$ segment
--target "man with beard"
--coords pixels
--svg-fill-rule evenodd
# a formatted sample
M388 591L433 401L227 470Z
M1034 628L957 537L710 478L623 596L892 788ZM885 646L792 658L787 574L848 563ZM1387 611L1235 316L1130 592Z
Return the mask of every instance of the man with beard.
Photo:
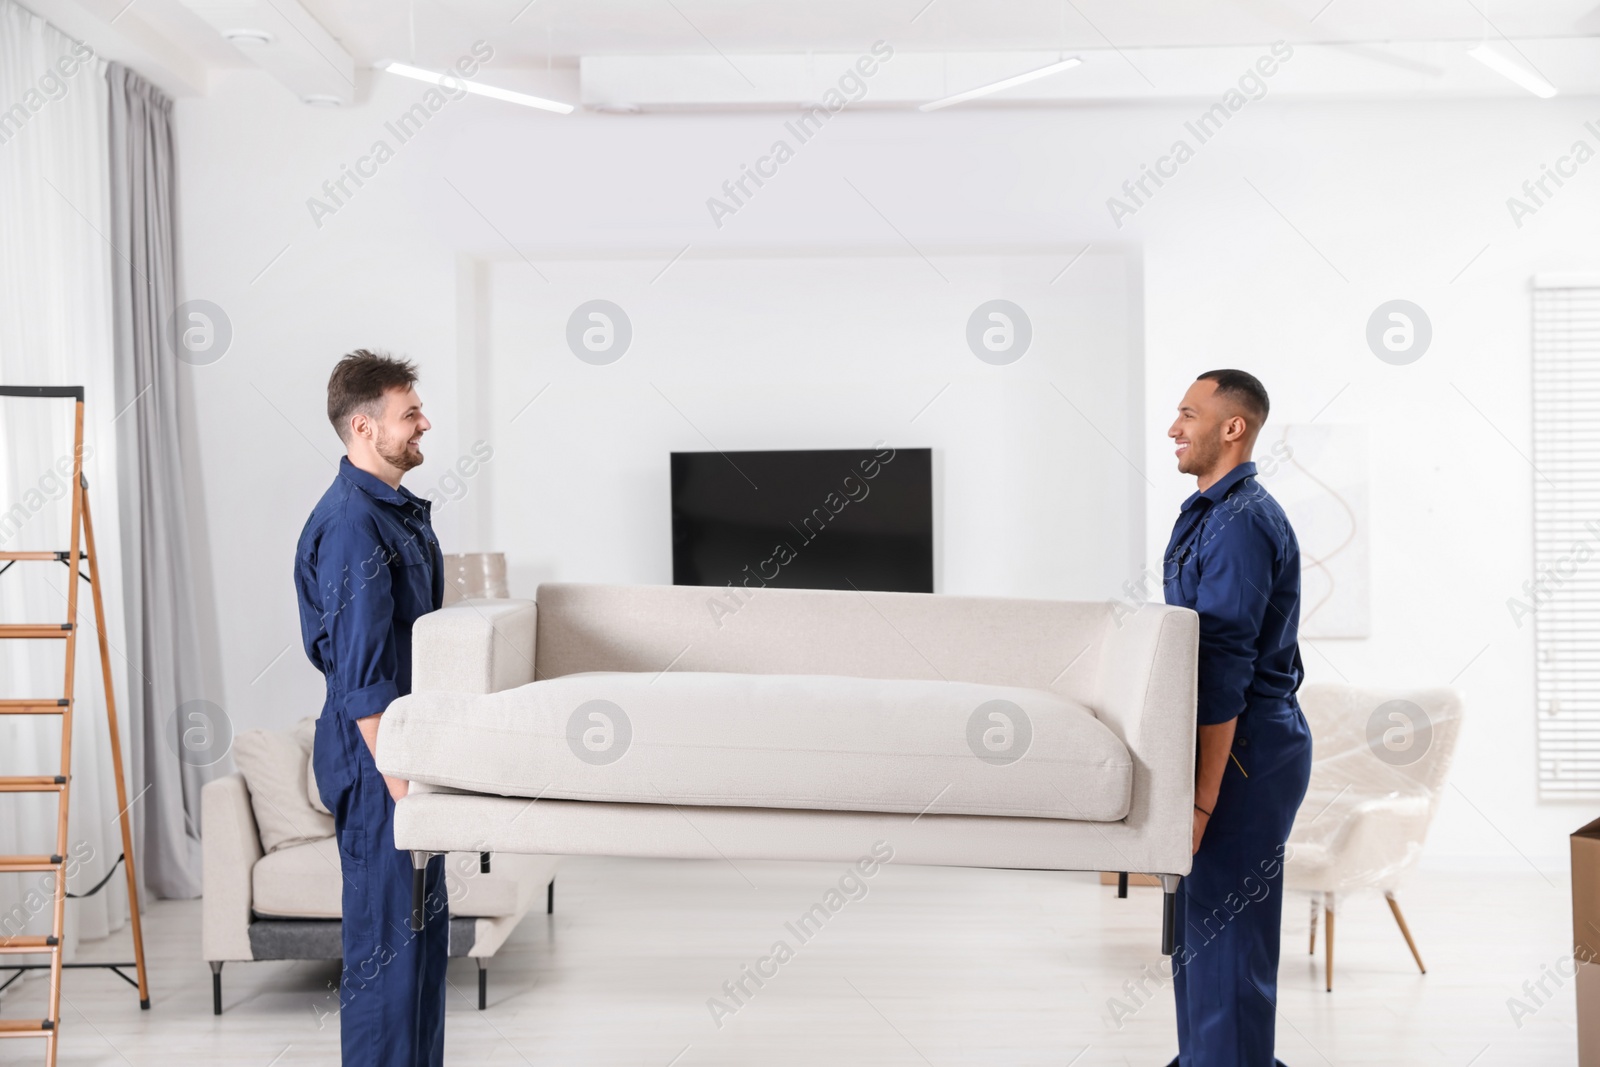
M328 383L328 416L348 451L332 484L315 507L298 541L295 574L304 646L310 661L325 675L326 699L316 726L313 760L319 795L334 817L343 878L340 1019L343 1064L383 1067L436 1067L442 1063L448 928L441 856L433 858L427 871L424 929L411 932L411 859L394 844L393 815L409 784L380 774L374 761L379 721L388 704L411 690L411 625L443 602L442 556L430 522L430 504L399 485L404 473L424 462L418 443L431 425L420 409L414 364L360 349L339 360Z
M1183 504L1164 558L1164 586L1166 602L1194 609L1199 615L1197 756L1193 821L1193 865L1177 891L1174 987L1180 1055L1168 1067L1273 1067L1276 986L1280 944L1284 847L1310 778L1311 734L1296 697L1304 673L1297 643L1300 590L1300 555L1295 535L1281 507L1256 480L1252 450L1270 409L1267 393L1256 377L1236 369L1205 372L1188 388L1171 429L1179 471L1197 478L1197 490Z

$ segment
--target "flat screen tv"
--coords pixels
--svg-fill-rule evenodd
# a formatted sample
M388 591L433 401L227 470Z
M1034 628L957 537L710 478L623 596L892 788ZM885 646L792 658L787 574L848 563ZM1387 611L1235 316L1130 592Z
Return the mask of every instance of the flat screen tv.
M931 449L893 449L886 447L860 450L717 452L676 452L671 454L671 490L674 584L680 585L772 587L933 593Z

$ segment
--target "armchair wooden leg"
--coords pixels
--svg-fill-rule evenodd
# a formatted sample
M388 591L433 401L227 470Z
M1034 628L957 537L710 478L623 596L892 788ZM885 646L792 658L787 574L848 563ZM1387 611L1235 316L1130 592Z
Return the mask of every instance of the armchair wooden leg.
M1314 894L1310 899L1309 938L1308 954L1314 956L1320 904L1318 897Z
M213 1014L218 1016L222 1015L222 997L221 974L224 961L208 961L212 972L213 980Z
M1393 915L1421 973L1426 974L1426 969L1400 909L1396 897L1392 891L1387 891L1385 897Z
M1325 934L1326 947L1325 952L1325 979L1326 991L1331 993L1333 986L1335 917L1334 907L1335 900L1332 892L1326 894L1324 908L1326 933Z

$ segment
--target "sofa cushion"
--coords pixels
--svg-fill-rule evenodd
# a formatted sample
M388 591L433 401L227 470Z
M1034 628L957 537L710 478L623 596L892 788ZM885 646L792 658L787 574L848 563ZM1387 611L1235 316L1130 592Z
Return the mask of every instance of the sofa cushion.
M493 694L415 693L392 703L380 722L378 765L387 774L447 787L501 795L635 803L1039 817L1104 822L1123 819L1131 805L1132 761L1124 745L1089 709L1047 690L968 683L808 675L605 672L564 676Z
M308 801L315 810L331 816L331 812L322 801L315 775L314 740L316 720L308 718L301 721L295 729L295 736L304 743L307 751L306 766L306 789Z
M253 867L251 909L256 915L279 918L341 918L342 878L339 850L333 836L280 848L262 857Z
M259 859L252 872L252 911L258 916L270 918L335 919L341 918L342 882L340 856L334 837L284 847ZM454 916L494 918L522 915L553 875L552 862L546 857L495 855L488 874L480 873L477 853L450 853L445 860L449 909Z
M332 815L314 809L308 798L308 757L314 720L306 718L291 732L255 730L239 734L234 740L232 749L236 765L245 779L263 850L272 853L284 848L327 837L335 831Z

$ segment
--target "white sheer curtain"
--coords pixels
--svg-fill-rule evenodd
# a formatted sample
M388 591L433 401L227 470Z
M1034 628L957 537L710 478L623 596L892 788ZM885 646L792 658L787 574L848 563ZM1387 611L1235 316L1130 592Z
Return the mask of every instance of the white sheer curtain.
M85 470L89 483L116 694L124 708L128 686L122 583L113 366L110 226L106 66L78 44L10 0L0 0L0 380L7 385L82 385L86 387ZM66 549L70 533L70 502L56 464L72 455L73 401L0 398L0 549ZM69 881L69 892L85 892L110 871L121 846L92 602L86 582L80 587L69 855L82 859ZM0 578L0 621L66 621L67 568L57 563L20 562ZM53 774L59 762L59 719L53 716L0 716L0 774ZM63 653L58 642L0 641L0 697L60 695ZM55 797L0 794L0 853L48 853L54 851ZM50 928L50 875L0 875L0 933L44 933ZM96 895L68 903L67 944L69 958L79 940L103 937L127 922L125 876L119 870ZM129 731L123 719L124 759ZM129 776L130 800L139 791Z

